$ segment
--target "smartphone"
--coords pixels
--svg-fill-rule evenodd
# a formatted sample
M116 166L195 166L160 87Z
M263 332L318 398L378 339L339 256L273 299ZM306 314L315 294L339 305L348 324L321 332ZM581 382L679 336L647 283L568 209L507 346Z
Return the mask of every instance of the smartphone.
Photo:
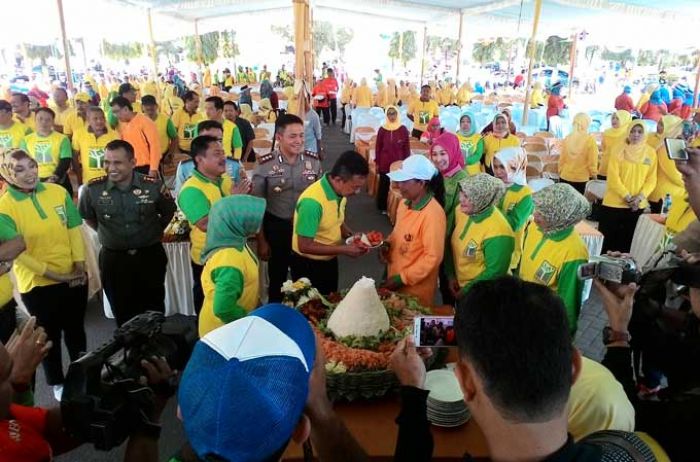
M687 145L685 140L681 139L674 139L666 138L664 141L669 158L673 160L677 160L686 161L689 159L687 150L686 149Z
M416 346L427 347L452 347L457 346L456 335L454 327L454 316L421 316L414 318L414 337Z

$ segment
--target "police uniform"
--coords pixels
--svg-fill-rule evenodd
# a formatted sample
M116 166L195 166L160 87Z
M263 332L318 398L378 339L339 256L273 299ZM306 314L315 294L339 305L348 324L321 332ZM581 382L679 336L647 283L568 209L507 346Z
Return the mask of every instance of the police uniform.
M291 264L292 248L292 221L297 201L301 193L310 185L321 178L322 172L321 163L317 154L309 151L300 154L294 164L290 164L278 150L260 157L253 173L252 181L253 185L252 194L267 199L267 207L263 223L263 231L272 251L268 264L269 288L269 301L281 301L281 286L286 279Z
M134 171L132 182L124 191L104 176L90 182L81 197L79 209L83 218L97 225L98 236L102 247L99 257L99 263L102 283L119 327L131 318L148 310L164 312L165 280L167 257L161 243L162 233L174 214L176 207L174 201L165 190L161 181Z

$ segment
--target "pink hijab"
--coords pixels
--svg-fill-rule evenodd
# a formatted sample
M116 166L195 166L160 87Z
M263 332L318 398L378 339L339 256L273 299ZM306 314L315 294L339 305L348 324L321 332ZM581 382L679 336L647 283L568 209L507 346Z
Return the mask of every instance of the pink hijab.
M446 171L440 172L446 177L451 177L459 171L465 169L465 164L464 157L461 150L459 140L456 135L448 132L444 132L434 140L430 150L431 154L435 146L441 146L449 154L449 164Z

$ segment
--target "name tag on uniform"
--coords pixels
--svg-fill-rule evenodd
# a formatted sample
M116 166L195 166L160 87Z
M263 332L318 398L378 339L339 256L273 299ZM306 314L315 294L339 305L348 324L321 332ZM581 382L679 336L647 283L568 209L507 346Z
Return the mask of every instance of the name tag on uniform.
M463 253L464 257L472 259L475 258L478 250L478 245L474 240L470 240L465 248Z

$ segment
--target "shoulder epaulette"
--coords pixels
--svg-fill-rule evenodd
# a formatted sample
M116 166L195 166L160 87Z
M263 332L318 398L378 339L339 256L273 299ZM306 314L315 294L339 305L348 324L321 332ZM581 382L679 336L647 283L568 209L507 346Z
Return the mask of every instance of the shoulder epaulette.
M263 155L258 158L258 164L263 164L268 162L274 159L275 157L272 153L268 153L268 154Z
M103 176L98 177L88 181L88 186L95 185L93 184L103 183L107 181L108 177L107 175L103 175Z
M317 159L319 159L319 157L318 153L310 151L305 151L304 154L305 157L309 157Z
M148 183L159 183L160 181L160 179L156 177L145 175L144 174L143 179L144 181Z

